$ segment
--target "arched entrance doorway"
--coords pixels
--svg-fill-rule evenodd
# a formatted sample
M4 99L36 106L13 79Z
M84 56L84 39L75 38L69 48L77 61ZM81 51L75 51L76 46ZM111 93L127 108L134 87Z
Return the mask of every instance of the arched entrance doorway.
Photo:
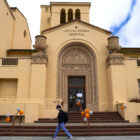
M68 44L61 49L58 56L58 61L57 74L58 78L57 83L57 98L61 98L63 101L63 106L65 110L72 111L78 111L75 104L79 99L82 103L83 108L87 108L92 109L95 111L98 111L98 102L97 83L97 75L96 56L93 50L87 45L79 42L74 42L76 43L72 43Z

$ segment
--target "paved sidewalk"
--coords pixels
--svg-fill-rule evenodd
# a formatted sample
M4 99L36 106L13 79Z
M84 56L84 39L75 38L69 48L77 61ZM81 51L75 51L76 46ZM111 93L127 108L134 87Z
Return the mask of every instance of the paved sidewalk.
M96 136L94 137L73 137L73 139L71 140L140 140L140 136L98 136L100 137ZM52 140L52 138L50 137L0 137L0 140ZM66 137L58 137L57 140L66 140Z

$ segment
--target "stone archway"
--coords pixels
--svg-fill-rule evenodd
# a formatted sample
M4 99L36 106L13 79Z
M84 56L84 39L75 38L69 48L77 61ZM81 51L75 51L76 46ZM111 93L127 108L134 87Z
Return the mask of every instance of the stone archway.
M93 50L87 45L79 42L74 42L76 43L72 43L68 44L61 49L58 56L57 77L57 98L61 98L63 101L63 108L66 110L68 110L68 76L84 76L85 78L86 83L85 84L86 96L85 94L86 100L86 107L95 110L93 111L98 111L98 102L97 83L97 64L96 56Z

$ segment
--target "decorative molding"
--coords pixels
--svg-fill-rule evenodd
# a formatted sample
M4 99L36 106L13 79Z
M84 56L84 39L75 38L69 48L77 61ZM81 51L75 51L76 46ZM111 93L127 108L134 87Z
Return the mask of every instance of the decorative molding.
M110 65L124 65L124 58L123 54L109 54L106 60L106 64L108 68Z
M35 64L46 64L47 66L48 58L46 54L47 53L40 52L36 52L38 53L33 53L32 56L32 62L30 63Z
M106 48L113 53L117 53L118 50L120 50L119 41L119 37L115 36L112 36L108 38L108 44Z
M47 64L48 62L48 58L46 53L46 49L47 45L46 44L46 40L47 38L45 36L39 35L35 37L35 43L34 47L37 51L37 52L32 54L32 62L30 63L35 64Z
M88 72L90 65L88 64L63 64L63 70L69 71L72 70L76 71L77 69L77 71L82 70L87 70Z
M46 50L47 46L46 44L46 40L47 38L46 37L41 35L37 35L35 38L35 43L34 48L38 51L42 51Z
M98 111L98 105L97 80L97 69L96 62L97 62L95 54L91 48L85 44L79 42L77 43L72 43L67 45L62 48L58 56L57 75L58 75L57 84L57 98L61 98L63 102L63 106L64 110L68 110L68 77L71 76L84 76L86 81L85 86L86 108L87 107L90 109L94 109L94 111Z

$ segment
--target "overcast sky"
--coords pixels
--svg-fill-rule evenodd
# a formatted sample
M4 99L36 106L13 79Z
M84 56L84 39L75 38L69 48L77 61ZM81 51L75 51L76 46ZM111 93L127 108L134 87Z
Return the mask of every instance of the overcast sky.
M10 7L17 7L24 15L27 19L32 39L32 43L34 44L34 37L40 33L40 20L41 12L40 5L49 5L50 1L53 2L91 2L90 17L90 23L92 24L108 30L112 31L113 35L116 35L120 37L120 45L123 47L140 47L140 0L7 0L9 4Z

